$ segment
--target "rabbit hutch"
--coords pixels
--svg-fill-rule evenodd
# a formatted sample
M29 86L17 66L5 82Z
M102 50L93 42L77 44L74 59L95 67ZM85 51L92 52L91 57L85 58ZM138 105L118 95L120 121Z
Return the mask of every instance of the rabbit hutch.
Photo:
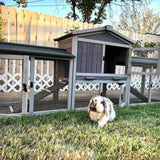
M71 60L75 56L62 49L29 45L13 43L4 42L0 42L0 116L11 115L15 115L25 113L38 113L49 112L52 110L64 110L71 109L68 106L68 89L64 88L70 83L69 77L71 77L69 74Z
M58 41L59 47L67 50L67 51L75 56L75 58L72 62L73 69L72 74L72 88L70 93L71 97L71 109L78 108L82 108L87 106L89 100L92 96L96 94L100 94L108 97L116 104L120 105L120 106L129 104L129 89L130 77L128 73L131 57L130 51L131 45L135 43L134 41L123 35L115 30L110 26L104 26L104 27L82 30L73 31L61 37L55 39L55 41ZM118 70L119 67L122 67L123 71L119 74ZM114 89L114 86L118 87L120 89L116 90Z
M94 95L101 95L106 96L112 100L114 104L119 106L130 105L140 103L160 103L160 48L132 48L131 45L136 43L134 41L123 35L115 30L110 26L105 26L103 27L83 30L73 31L61 37L54 39L59 43L59 48L55 48L29 45L5 42L0 42L0 117L4 116L21 114L25 113L30 114L34 114L45 113L53 111L76 109L85 109L87 106L90 98ZM152 53L147 57L142 55L147 52Z

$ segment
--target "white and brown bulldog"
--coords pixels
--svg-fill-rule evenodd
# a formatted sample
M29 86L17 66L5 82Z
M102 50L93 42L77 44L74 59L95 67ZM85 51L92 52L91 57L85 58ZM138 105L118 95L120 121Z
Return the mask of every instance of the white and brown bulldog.
M93 96L90 100L88 107L88 113L91 120L95 122L98 122L98 125L102 127L109 122L113 121L116 116L115 111L113 105L113 103L108 98L97 95L98 96Z

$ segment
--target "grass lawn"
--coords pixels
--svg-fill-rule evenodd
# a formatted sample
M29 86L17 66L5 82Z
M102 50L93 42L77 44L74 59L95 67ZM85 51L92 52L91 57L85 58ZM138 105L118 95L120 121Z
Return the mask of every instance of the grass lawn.
M30 159L48 160L66 159L64 160L89 159L91 160L96 159L126 159L124 160L133 159L137 160L140 159L151 159L156 160L160 159L160 105L147 105L143 106L127 107L119 108L115 108L117 116L115 120L102 128L98 127L98 125L90 121L86 111L76 111L58 112L45 115L41 115L37 116L33 115L24 115L20 117L12 117L0 119L0 160L7 159L13 160Z

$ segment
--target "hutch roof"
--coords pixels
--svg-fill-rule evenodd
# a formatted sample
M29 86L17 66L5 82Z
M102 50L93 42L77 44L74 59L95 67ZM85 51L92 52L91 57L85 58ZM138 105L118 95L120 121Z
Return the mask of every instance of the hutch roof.
M108 25L106 26L105 26L97 28L88 29L73 31L72 32L58 38L54 39L55 41L59 41L70 37L78 35L80 36L85 35L89 35L94 34L96 35L95 39L101 40L104 41L109 41L112 37L112 40L114 36L115 38L125 42L128 44L135 44L135 40L134 42L133 40L129 38L117 31L113 29L113 27L109 25ZM107 33L105 37L104 35L102 40L102 36L97 36L98 35L104 34L104 32ZM117 41L114 42L118 43Z
M12 43L4 42L0 42L0 52L4 54L4 53L8 54L23 55L33 56L37 58L41 57L42 58L44 59L48 57L49 58L64 59L62 58L69 59L74 58L74 55L72 55L65 50L66 49L61 49L57 48L47 47L31 45L22 44Z

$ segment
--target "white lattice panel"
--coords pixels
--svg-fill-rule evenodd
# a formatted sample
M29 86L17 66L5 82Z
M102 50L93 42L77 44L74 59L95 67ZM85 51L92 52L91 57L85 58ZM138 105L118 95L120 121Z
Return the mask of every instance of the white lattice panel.
M12 92L10 91L16 92L20 92L22 89L22 62L20 62L20 69L19 73L16 73L16 70L17 64L15 59L13 62L12 74L9 73L8 68L8 60L5 60L5 64L4 73L2 74L0 74L0 91L7 92ZM35 63L35 80L34 84L35 88L35 92L38 92L53 85L53 78L54 80L53 73L49 75L50 71L50 65L48 60L47 63L47 70L45 74L43 68L38 74L37 67L38 63ZM99 84L97 83L93 84L89 83L88 84L84 83L76 83L76 91L97 90L99 90ZM141 87L141 83L142 79L140 75L132 75L131 80L131 86L132 86L137 89L140 89ZM159 89L160 87L160 76L154 76L153 78L152 89ZM119 85L115 83L110 83L108 84L107 85L107 90L114 90L119 89ZM147 88L148 90L149 76L146 76L145 83L145 88ZM122 67L122 70L118 65L118 69L117 73L119 73L119 74L124 72L124 67ZM60 91L67 91L68 89L68 85L67 85ZM43 67L43 63L41 61L40 65L41 69ZM139 67L138 67L133 68L138 71ZM0 64L1 67L2 65L3 64Z
M93 90L98 90L99 88L99 84L95 83L91 84L93 83L76 83L76 89L74 90L78 91L82 91Z
M156 89L160 89L160 76L156 76L152 79L155 79L153 81L152 88Z
M132 75L131 78L131 86L137 89L140 89L141 87L141 76L139 75Z
M15 73L15 75L12 75L9 73L1 75L0 76L0 83L1 83L0 87L0 91L7 92L12 92L10 91L19 92L22 90L22 77L20 73Z
M22 61L11 60L5 59L4 61L4 59L0 61L1 64L0 64L1 68L0 66L0 91L5 92L20 92L22 89ZM2 66L3 65L3 66L4 67L2 71ZM6 63L4 64L1 63Z
M47 74L43 75L37 74L35 76L35 81L34 88L35 92L37 92L41 91L45 88L51 87L53 84L53 76L45 75Z

